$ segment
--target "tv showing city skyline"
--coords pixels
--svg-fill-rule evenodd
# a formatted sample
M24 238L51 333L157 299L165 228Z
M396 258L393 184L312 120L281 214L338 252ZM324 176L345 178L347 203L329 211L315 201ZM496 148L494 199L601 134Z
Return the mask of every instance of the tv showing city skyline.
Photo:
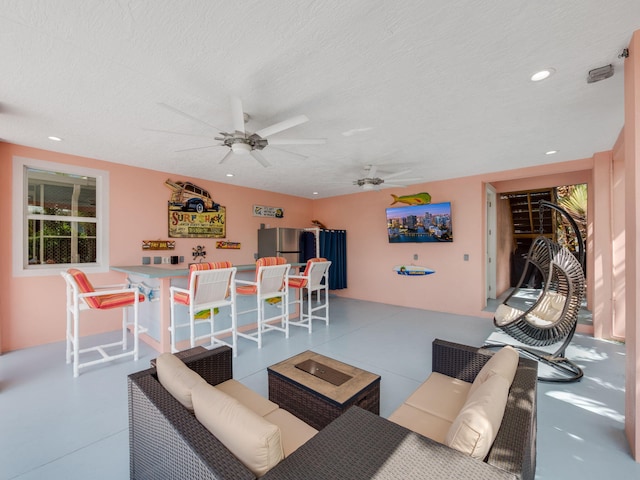
M453 242L450 201L441 203L392 207L386 209L387 230L389 243L418 243L441 242Z

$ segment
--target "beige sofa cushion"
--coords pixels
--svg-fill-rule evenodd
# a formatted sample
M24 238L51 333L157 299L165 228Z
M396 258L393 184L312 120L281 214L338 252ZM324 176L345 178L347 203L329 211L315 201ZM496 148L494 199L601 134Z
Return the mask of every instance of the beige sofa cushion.
M303 444L315 435L318 431L309 425L282 408L278 408L268 414L263 418L276 425L280 428L281 436L281 440L284 452L284 456L287 457Z
M523 311L511 306L504 304L498 306L494 315L495 323L498 326L503 326L508 324L516 320L525 313Z
M508 396L510 384L503 376L494 373L472 393L451 426L445 438L445 444L451 447L478 459L484 459L488 453L501 425Z
M162 353L156 360L156 368L158 379L162 386L187 409L193 412L193 407L191 391L194 386L201 383L206 383L204 379L186 365L178 358L170 353Z
M234 398L254 412L263 417L279 408L277 404L260 395L240 382L234 379L231 379L214 386L218 389L230 396Z
M480 371L476 377L469 391L468 396L472 395L476 389L490 377L495 374L499 375L506 379L510 387L517 369L519 359L519 355L516 349L510 346L506 346L498 350L493 355Z
M444 444L446 436L452 424L452 422L435 415L429 413L406 404L403 404L391 414L388 419L395 423L422 435Z
M205 382L194 386L192 393L195 417L214 435L250 470L259 478L284 458L280 428L252 411L232 397Z
M567 298L566 296L560 293L552 292L545 292L540 302L527 316L527 320L535 325L543 327L548 326L558 321L562 314Z
M433 372L404 403L424 412L440 417L451 422L454 420L467 399L468 393L471 387L471 383L466 382L441 374L437 372Z
M551 325L559 320L562 314L567 299L565 295L559 293L547 291L540 302L527 316L527 321L535 325L542 327ZM524 311L508 305L500 304L497 309L494 316L496 325L503 326L513 322L523 315Z

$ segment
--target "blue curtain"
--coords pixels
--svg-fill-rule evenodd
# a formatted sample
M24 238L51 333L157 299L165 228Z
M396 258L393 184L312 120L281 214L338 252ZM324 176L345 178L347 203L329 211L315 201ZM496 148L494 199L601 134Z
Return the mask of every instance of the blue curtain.
M300 263L306 263L310 259L316 257L316 236L313 232L309 231L303 231L300 235Z
M332 290L347 288L347 268L346 245L346 230L320 230L320 256L332 262L329 272L329 289Z

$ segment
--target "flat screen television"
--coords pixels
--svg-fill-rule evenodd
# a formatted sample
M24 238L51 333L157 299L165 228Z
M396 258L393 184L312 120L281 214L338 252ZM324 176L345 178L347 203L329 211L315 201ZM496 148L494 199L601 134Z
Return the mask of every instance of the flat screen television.
M450 202L432 204L391 207L386 209L387 229L389 243L414 243L447 242L453 242L451 207Z

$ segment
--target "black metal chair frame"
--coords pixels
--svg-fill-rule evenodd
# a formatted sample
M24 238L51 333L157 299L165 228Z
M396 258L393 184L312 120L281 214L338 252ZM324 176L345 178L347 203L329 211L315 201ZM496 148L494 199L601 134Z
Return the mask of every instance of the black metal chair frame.
M541 231L542 225L543 208L550 208L559 212L567 219L573 230L576 237L578 249L575 255L565 248L541 235L534 240L528 253L524 270L517 285L502 304L519 315L505 322L494 317L494 325L520 342L533 347L548 346L562 342L555 352L550 354L537 349L522 346L512 345L527 356L550 366L561 376L539 376L538 380L550 382L573 382L581 379L584 373L579 366L566 358L565 353L576 331L579 311L584 297L585 285L585 252L583 240L575 220L562 208L550 202L542 200L539 209ZM535 268L543 276L543 291L531 307L523 311L509 305L509 300L521 289L527 278L531 268ZM565 300L558 318L544 326L531 320L539 310L543 302L547 301L554 293ZM485 347L494 348L506 345L502 343L489 343Z

